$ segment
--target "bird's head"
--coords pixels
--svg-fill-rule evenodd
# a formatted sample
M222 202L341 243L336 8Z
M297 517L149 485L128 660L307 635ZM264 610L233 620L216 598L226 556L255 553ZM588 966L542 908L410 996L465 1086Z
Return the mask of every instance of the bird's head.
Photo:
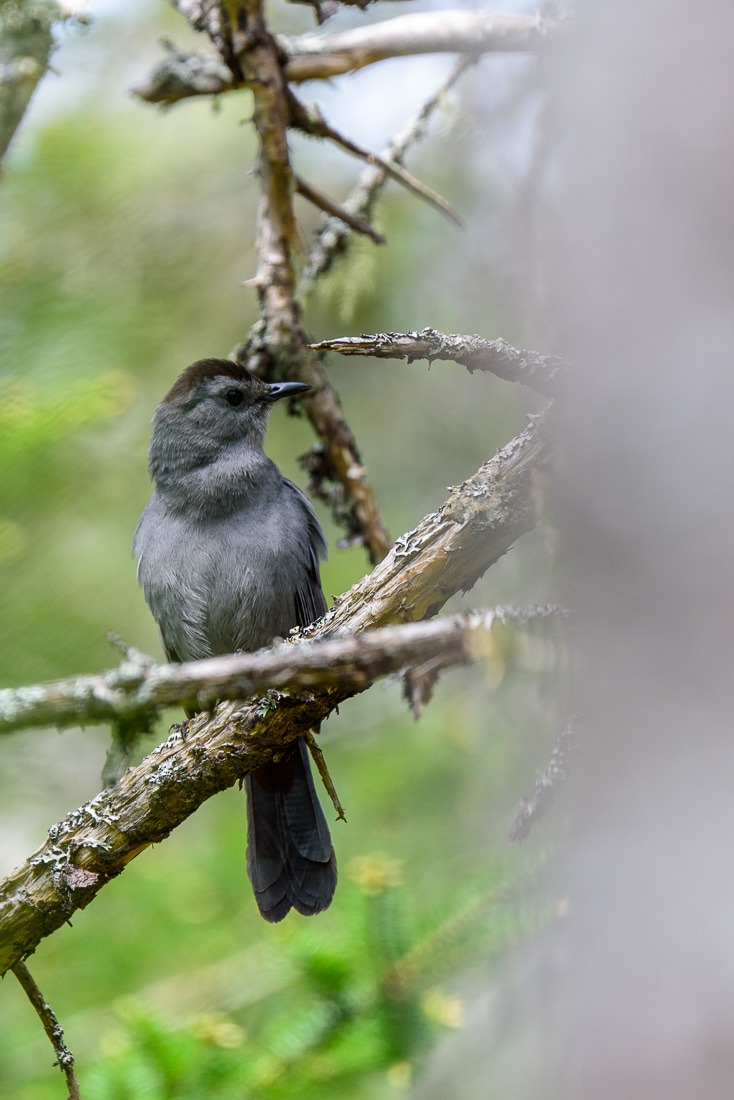
M270 409L275 401L307 391L311 387L301 382L266 383L242 366L227 360L202 359L186 368L165 396L155 412L149 455L151 475L158 484L168 476L212 464L232 451L245 452L249 449L261 452Z

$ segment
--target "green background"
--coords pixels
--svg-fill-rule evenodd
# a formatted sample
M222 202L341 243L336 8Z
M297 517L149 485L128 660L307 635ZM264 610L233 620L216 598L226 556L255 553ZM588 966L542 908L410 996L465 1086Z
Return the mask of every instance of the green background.
M517 852L506 840L514 808L547 756L557 721L546 678L497 681L496 668L445 675L419 724L411 720L395 679L350 702L325 726L321 741L350 822L333 826L341 881L331 910L310 922L293 915L276 928L261 922L245 876L245 798L234 790L210 800L163 845L145 852L74 921L41 944L29 966L64 1024L87 1100L180 1097L392 1096L406 1093L492 981L501 955L543 917L517 884L537 862L542 839ZM128 85L148 72L162 31L190 43L185 26L164 4L140 3L128 11L104 8L88 33L63 31L54 66L11 149L0 195L0 684L11 686L110 667L116 660L106 630L159 657L157 633L135 581L131 536L149 494L146 451L151 411L181 369L199 356L226 356L256 318L255 294L241 284L254 273L254 143L247 92L158 112L129 97ZM410 168L447 196L467 221L462 232L392 184L380 209L385 248L361 241L307 302L306 323L313 338L430 326L522 341L531 337L518 320L531 264L526 254L509 251L506 228L522 216L523 154L516 137L528 71L514 59L489 59L443 106L430 137L410 160ZM411 528L520 427L538 399L501 381L451 366L332 359L328 364L393 536ZM0 745L0 873L6 873L43 841L47 827L96 792L110 734L102 727L63 732L32 730L4 737ZM0 1095L27 1100L64 1094L46 1039L15 981L8 976L0 989ZM535 531L453 609L547 599L548 537ZM446 61L418 70L408 61L385 64L381 125L386 136L411 114L408 82L439 83ZM339 199L360 172L358 163L313 142L292 142L300 172ZM277 408L266 447L287 475L306 483L296 460L313 442L308 423ZM332 549L322 574L327 597L349 588L368 568L363 550L336 550L338 533L322 505L317 506ZM359 124L368 84L347 80L335 109ZM309 29L309 12L274 9L277 28ZM490 99L484 83L488 72L504 74L507 94ZM307 244L316 218L299 200L298 211ZM172 711L140 754L165 736ZM339 27L366 18L350 12Z

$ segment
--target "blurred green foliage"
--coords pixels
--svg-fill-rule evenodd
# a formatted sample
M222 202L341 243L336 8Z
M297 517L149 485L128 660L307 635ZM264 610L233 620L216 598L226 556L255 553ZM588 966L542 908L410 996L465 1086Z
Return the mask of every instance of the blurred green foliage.
M321 738L350 823L333 828L342 877L333 907L312 922L293 916L275 928L259 920L244 872L244 798L232 790L209 802L163 845L142 855L67 927L43 943L29 965L59 1015L77 1057L85 1100L258 1097L388 1097L409 1091L440 1037L461 1024L467 971L481 984L490 984L503 951L541 919L515 885L534 857L506 849L511 813L556 727L552 698L544 682L497 684L496 668L446 676L420 724L410 721L397 684L379 685L332 716ZM100 20L84 41L56 54L62 82L74 78L74 62L91 66L77 95L30 118L16 140L0 190L0 683L13 685L107 667L117 659L104 637L112 628L134 645L160 655L155 629L135 583L130 539L149 490L145 454L151 410L184 365L203 355L227 355L255 318L254 295L240 285L252 274L256 187L247 95L230 96L217 112L197 102L160 115L123 95L169 15L153 3L136 7L137 21ZM450 367L347 361L329 363L392 531L408 530L517 429L532 401L502 383ZM358 242L351 265L335 270L313 296L305 319L315 338L351 332L433 327L514 336L499 320L508 315L483 256L481 233L466 238L393 186L380 214L388 248ZM39 730L4 738L0 748L0 873L28 856L52 822L97 791L109 732L91 729L62 734ZM36 1100L63 1094L46 1039L10 977L0 995L0 1096ZM427 144L420 170L481 226L497 189L482 165L472 168L470 118ZM546 598L545 547L537 535L498 565L463 606ZM313 442L305 421L274 413L267 449L290 476L303 483L296 459ZM312 179L337 197L356 171L312 144L297 153ZM361 550L333 551L323 573L326 595L344 590L368 568ZM321 512L332 547L339 534Z
M515 909L495 904L492 894L475 898L444 923L418 937L405 915L399 866L395 860L375 856L352 861L348 870L358 890L346 886L342 921L326 935L311 927L261 951L256 967L271 972L271 989L254 1012L201 1011L176 1028L136 1000L125 1000L117 1006L115 1023L100 1041L104 1057L83 1075L85 1095L98 1100L146 1095L183 1097L302 1096L389 1095L403 1091L419 1070L422 1059L440 1030L462 1026L462 1001L436 984L456 962L478 949L495 954L526 930L527 918Z

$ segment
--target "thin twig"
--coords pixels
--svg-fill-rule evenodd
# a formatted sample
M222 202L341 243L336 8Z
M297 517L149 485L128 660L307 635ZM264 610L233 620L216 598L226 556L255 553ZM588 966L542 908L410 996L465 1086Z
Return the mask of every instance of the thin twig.
M11 968L37 1014L52 1045L56 1058L56 1063L64 1074L69 1092L67 1100L81 1100L79 1085L74 1069L74 1056L63 1041L64 1033L55 1014L23 961L19 961Z
M316 104L304 105L291 91L289 99L291 107L291 126L310 136L332 141L371 166L380 168L390 177L427 202L460 228L464 228L464 222L456 211L444 197L414 176L402 166L362 147L333 128L326 120Z
M107 640L112 647L118 651L133 668L145 668L156 663L154 658L130 645L120 635L113 631L108 631L106 635Z
M523 798L518 805L509 835L510 842L520 843L526 839L533 825L543 817L552 803L558 790L568 777L572 760L577 748L579 725L573 718L556 741L548 765L537 777L532 792Z
M356 232L369 237L377 245L386 244L386 237L374 230L370 224L357 216L350 213L337 203L313 188L299 176L294 175L294 187L295 191L325 213L339 219Z
M378 358L437 361L454 361L464 366L472 373L476 371L490 372L503 379L524 384L548 396L553 395L567 368L567 362L558 356L543 354L533 350L516 348L501 339L489 340L476 335L443 334L430 327L419 331L404 333L381 333L326 340L310 345L315 351L331 351L346 356L363 356Z
M474 63L474 59L462 58L452 69L448 76L400 131L379 156L379 161L400 165L409 148L424 137L431 117L448 92L460 78ZM332 218L325 221L319 230L303 274L300 287L301 296L305 297L316 279L329 271L336 257L345 252L348 246L349 232L341 222ZM365 170L343 205L349 212L370 221L377 200L388 178L388 173L381 163L376 163Z

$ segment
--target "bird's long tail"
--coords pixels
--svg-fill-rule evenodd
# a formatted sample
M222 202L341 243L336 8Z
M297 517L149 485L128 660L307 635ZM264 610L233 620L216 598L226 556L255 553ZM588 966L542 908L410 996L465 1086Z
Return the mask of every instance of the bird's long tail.
M271 762L248 774L245 780L248 814L247 870L262 917L271 922L281 921L292 908L305 916L321 912L329 906L335 890L337 877L336 861L327 824L315 790L305 741L299 738L278 762Z

